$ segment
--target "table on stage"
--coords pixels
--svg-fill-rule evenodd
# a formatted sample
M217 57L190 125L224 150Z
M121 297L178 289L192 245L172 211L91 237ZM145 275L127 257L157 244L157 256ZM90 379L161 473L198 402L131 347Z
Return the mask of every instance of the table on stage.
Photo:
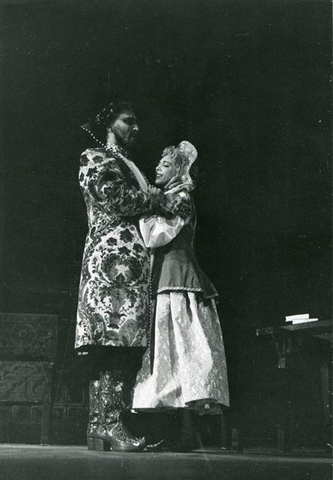
M320 379L321 393L321 405L322 409L321 416L324 425L317 426L323 429L326 438L323 441L323 448L327 449L330 442L330 433L332 418L331 412L332 400L331 376L332 322L331 320L324 320L293 325L295 324L288 324L256 329L256 336L265 336L274 340L277 357L277 368L281 371L288 372L279 388L282 388L285 400L284 417L277 427L277 435L278 451L283 452L292 448L289 439L290 428L292 421L292 412L295 407L295 398L290 393L293 386L291 383L296 377L300 368L307 364L316 366L317 373Z

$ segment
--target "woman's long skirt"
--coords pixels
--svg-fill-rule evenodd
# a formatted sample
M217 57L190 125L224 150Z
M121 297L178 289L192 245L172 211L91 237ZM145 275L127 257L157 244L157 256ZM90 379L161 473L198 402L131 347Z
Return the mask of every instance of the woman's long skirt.
M180 291L163 293L158 294L156 299L153 368L151 374L151 353L149 349L145 353L142 367L137 376L136 383L133 394L133 410L180 408L188 407L209 413L218 413L220 409L229 405L229 394L226 361L222 333L214 299L198 301L198 295L193 292Z

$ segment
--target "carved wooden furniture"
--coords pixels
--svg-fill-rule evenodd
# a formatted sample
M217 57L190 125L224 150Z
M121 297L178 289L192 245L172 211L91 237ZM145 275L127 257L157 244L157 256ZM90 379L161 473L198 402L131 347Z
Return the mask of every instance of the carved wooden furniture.
M21 405L31 406L31 412L35 406L41 406L41 427L40 444L48 444L51 408L53 368L56 354L57 340L57 323L58 317L54 315L32 314L0 313L0 405L8 414L8 418L1 418L2 424L7 424L7 428L19 421L16 414Z

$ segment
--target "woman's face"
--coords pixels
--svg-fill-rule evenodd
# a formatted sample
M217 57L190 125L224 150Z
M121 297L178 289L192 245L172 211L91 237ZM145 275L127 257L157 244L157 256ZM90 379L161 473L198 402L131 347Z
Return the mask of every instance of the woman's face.
M169 182L171 178L179 173L179 169L176 165L175 160L170 157L170 155L165 155L160 161L156 169L156 175L155 184L160 187L164 186Z

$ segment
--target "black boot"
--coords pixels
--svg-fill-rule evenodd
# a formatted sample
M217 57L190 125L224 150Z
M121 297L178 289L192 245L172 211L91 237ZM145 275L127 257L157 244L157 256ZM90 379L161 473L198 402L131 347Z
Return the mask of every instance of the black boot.
M144 449L145 445L145 438L137 438L129 432L123 424L122 416L121 415L126 406L125 401L125 387L124 382L120 380L120 375L116 376L109 372L101 373L99 389L99 401L100 421L95 433L95 446L96 450L132 451L140 451Z
M90 381L89 388L89 412L87 432L87 444L89 450L95 450L95 441L96 431L99 424L99 380L94 380Z

